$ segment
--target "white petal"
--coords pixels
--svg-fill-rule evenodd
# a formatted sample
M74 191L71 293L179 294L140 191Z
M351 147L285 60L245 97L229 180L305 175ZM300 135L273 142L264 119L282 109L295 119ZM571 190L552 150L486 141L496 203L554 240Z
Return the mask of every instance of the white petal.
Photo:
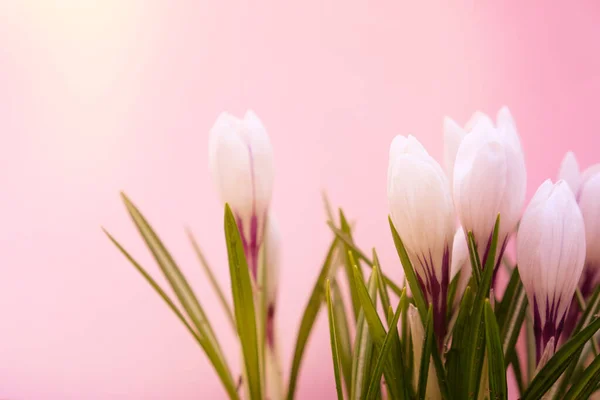
M466 287L467 286L472 273L471 268L468 246L464 231L460 226L454 236L452 252L451 275L450 281L453 279L460 270L461 274L457 284L456 293L454 301L454 306L459 302Z
M485 114L480 111L476 111L467 122L465 125L465 131L469 133L473 131L478 124L480 128L486 130L494 127L493 121Z
M589 267L595 270L600 270L600 172L588 179L582 186L579 196L579 204L582 214L584 220L587 244L586 263Z
M540 187L523 215L517 238L517 251L519 271L531 305L535 296L543 326L546 319L546 310L549 304L560 301L557 313L557 322L563 317L569 306L583 269L585 254L585 230L582 216L573 194L566 182L560 181L553 185L547 180Z
M446 117L444 119L444 165L447 176L451 181L453 177L454 164L456 159L456 155L461 142L466 134L466 131L450 118Z
M573 193L578 193L581 181L581 176L579 166L575 156L573 152L567 152L564 157L561 164L559 171L558 178L566 181L570 187Z
M264 245L266 249L266 260L267 274L266 278L267 284L267 304L276 304L277 290L279 285L281 246L281 236L279 226L275 217L271 211L267 220Z

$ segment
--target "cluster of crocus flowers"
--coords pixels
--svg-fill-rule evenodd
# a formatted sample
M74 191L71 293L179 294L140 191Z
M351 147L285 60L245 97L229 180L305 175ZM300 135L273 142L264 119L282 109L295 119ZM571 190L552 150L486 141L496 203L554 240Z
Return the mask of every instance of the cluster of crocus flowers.
M496 270L509 240L521 220L517 240L518 267L529 301L537 343L538 360L546 349L553 354L559 341L567 313L586 262L587 279L593 285L600 276L600 249L593 246L586 247L586 238L600 241L600 206L596 200L600 195L600 166L591 167L581 175L573 155L567 156L561 169L562 180L555 184L548 181L542 183L523 215L526 187L526 172L524 156L515 123L508 109L504 107L498 112L495 124L486 114L477 111L463 128L448 117L444 122L444 170L414 137L396 137L391 144L388 172L388 196L391 218L405 246L426 299L434 308L434 325L438 343L442 343L447 330L445 315L448 307L456 307L471 277L471 265L467 233L472 233L480 264L485 265L488 257L493 257ZM449 283L458 273L455 302L451 305L445 304ZM494 226L500 215L497 254L489 255Z

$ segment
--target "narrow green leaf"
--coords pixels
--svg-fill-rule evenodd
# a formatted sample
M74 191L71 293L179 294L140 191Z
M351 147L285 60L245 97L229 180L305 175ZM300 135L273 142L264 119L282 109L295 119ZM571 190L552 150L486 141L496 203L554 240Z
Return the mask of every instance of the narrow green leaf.
M235 400L239 399L236 387L230 371L227 366L214 350L212 343L200 334L195 331L175 304L164 291L145 270L122 246L110 233L103 229L104 232L112 242L144 278L156 292L165 302L202 348L209 359L224 387L230 399Z
M330 222L328 222L328 226L340 241L341 241L352 249L356 258L363 261L372 269L374 262L368 258L363 251L359 249L345 233L336 227ZM400 296L402 292L401 286L398 285L391 280L387 276L383 275L383 280L384 278L386 284L396 295Z
M465 373L467 366L469 343L469 337L467 329L467 325L474 298L473 292L470 286L467 286L460 304L459 311L452 333L452 344L447 356L446 368L447 368L449 382L452 382L453 396L456 399L460 399L461 394L466 392L468 384L468 374Z
M290 400L294 399L295 391L301 363L306 345L325 296L325 281L328 275L332 263L333 255L338 244L338 242L335 238L330 246L326 257L306 307L303 314L298 332L292 363L290 370L290 377L288 387L287 399Z
M350 398L353 400L363 399L366 393L370 368L370 364L373 350L373 341L368 324L365 310L361 309L358 316L354 352L353 350L352 378L351 393ZM367 296L370 302L371 296L376 299L377 290L376 273L372 273L368 283L368 289ZM356 272L354 281L363 283L360 279L360 275Z
M405 277L411 290L413 300L419 312L419 314L424 325L426 324L426 313L428 309L426 305L425 298L422 292L411 262L403 243L389 215L388 220L398 255L405 273ZM442 397L448 399L449 397L449 390L447 384L446 375L437 346L434 346L432 353Z
M326 288L326 298L328 309L329 325L331 346L335 380L336 384L336 388L338 400L344 400L341 382L340 369L341 361L339 355L335 319L331 295L330 281L327 279Z
M481 271L482 267L478 252L477 247L475 243L474 236L472 232L468 232L467 236L468 242L468 246L472 271L472 275L475 279L476 284L475 288L476 290L481 282L482 277L481 276Z
M387 290L387 286L384 279L378 279L378 286L381 299L382 305L383 310L388 310L390 307L390 301L389 296ZM377 270L377 274L379 277L383 276L380 265L376 250L373 248L373 270Z
M514 373L518 391L519 397L524 393L525 389L525 378L523 374L519 357L514 347L508 354L509 361L508 362L513 368Z
M560 347L555 354L536 375L523 395L522 400L535 400L540 399L553 385L556 382L572 360L577 357L578 353L589 339L600 329L600 318L595 318L592 322Z
M426 315L428 308L415 272L406 250L402 241L390 217L388 217L389 222L393 237L394 242L407 280L412 294L413 299L424 324L426 323Z
M529 383L531 382L535 373L537 361L536 358L536 342L533 325L533 320L532 313L528 313L526 317L526 330L525 334L527 354L527 379Z
M520 289L516 294L509 308L507 315L508 319L502 326L502 330L501 335L502 345L505 357L507 357L509 351L515 347L524 320L525 320L527 304L528 304L527 297L522 284Z
M495 256L497 247L500 216L498 215L492 236L491 242L480 283L477 289L469 326L470 347L468 350L468 363L467 368L469 379L468 392L463 394L464 398L471 396L478 397L480 380L485 354L485 339L483 317L485 299L489 297L490 290L495 264Z
M356 261L357 256L352 248L348 244L342 243L343 251L342 256L343 256L346 275L348 280L351 302L355 320L358 318L360 307L360 302L357 296L353 269L355 265L358 266L361 275L362 277L362 271L360 270L360 266ZM352 235L350 227L341 208L339 214L341 229L350 240L353 243Z
M581 377L575 382L573 384L563 399L567 400L587 400L596 389L600 380L600 356L596 356L592 362L584 371Z
M522 288L522 284L520 278L518 268L514 268L511 273L509 281L505 290L501 301L496 303L496 305L494 309L499 326L502 327L507 318L507 315L510 304L512 303L516 293Z
M141 235L148 248L153 255L163 274L167 279L183 308L192 322L198 333L209 340L216 353L224 365L227 365L220 345L216 337L209 321L204 311L187 280L175 262L173 258L160 239L146 219L139 210L124 193L121 193L122 199L138 231Z
M600 310L600 286L598 286L588 301L587 306L579 320L572 334L575 335L580 332L583 327L588 326L591 321ZM582 358L583 349L577 353L563 375L558 389L556 399L562 399L563 395L572 379L577 366Z
M454 304L457 293L456 294L458 284L462 271L459 270L455 276L451 281L448 287L447 302L447 309L446 322L449 324L456 310L455 309ZM457 294L460 296L461 294Z
M242 239L234 216L228 204L226 204L224 222L232 290L237 329L241 344L250 397L253 400L262 400L262 393L259 346L259 341L257 332L256 313L254 303L254 296L250 274L245 255Z
M418 397L420 400L424 400L426 395L427 384L429 372L429 367L432 347L435 346L433 339L433 310L430 304L427 316L427 322L425 326L425 339L423 342L420 365L418 387Z
M189 228L187 228L186 231L189 240L204 271L208 278L210 283L217 295L222 307L224 310L234 330L236 330L235 321L231 307L224 294L224 293L216 279L208 262L196 240Z
M500 338L500 334L495 315L490 303L486 298L484 313L485 325L486 345L488 357L488 363L490 390L490 398L499 400L503 399L506 400L508 395L504 358L504 354Z
M347 393L350 393L351 387L352 365L352 347L349 328L346 315L346 310L343 299L341 290L337 284L334 281L332 285L333 297L333 307L335 319L337 340L343 376L346 387Z
M380 383L385 364L388 362L390 356L393 356L392 349L393 351L393 344L397 338L397 327L398 321L403 309L403 303L406 297L405 290L402 295L397 308L390 322L390 327L386 335L377 359L375 363L368 388L366 399L369 400L375 400L376 397L380 389Z

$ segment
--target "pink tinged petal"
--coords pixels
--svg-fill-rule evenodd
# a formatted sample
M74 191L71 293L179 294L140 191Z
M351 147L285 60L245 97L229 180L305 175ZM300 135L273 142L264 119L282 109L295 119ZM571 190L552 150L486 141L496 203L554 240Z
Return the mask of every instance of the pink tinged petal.
M538 358L550 338L554 337L557 342L560 337L565 317L572 300L575 289L582 273L585 256L585 229L582 216L573 194L565 181L559 181L554 185L548 180L541 185L524 213L517 238L517 251L519 271L530 302L533 306L534 322L538 343Z
M481 127L486 130L494 127L493 121L484 113L480 111L476 111L467 122L464 129L468 133L472 132L475 127L479 125Z
M454 164L456 159L456 155L461 142L466 134L466 131L450 118L446 117L444 119L444 165L447 176L451 181L453 178Z
M281 259L281 233L276 219L272 213L270 213L267 220L264 244L265 248L267 272L267 302L270 304L276 304L277 292L279 281Z
M461 274L457 283L456 293L454 301L454 307L459 303L463 293L470 279L472 273L471 269L468 246L465 234L461 226L459 227L454 237L453 242L450 282L451 282L460 271Z
M582 184L595 175L600 173L600 164L596 164L591 166L584 170L581 176L580 184Z
M586 264L592 274L593 277L597 277L600 270L600 172L585 181L581 189L579 196L579 204L585 225L585 233L587 242L586 259Z
M580 171L579 165L573 152L567 152L564 157L561 163L558 175L558 179L561 179L567 182L573 193L577 194L580 186L582 177Z

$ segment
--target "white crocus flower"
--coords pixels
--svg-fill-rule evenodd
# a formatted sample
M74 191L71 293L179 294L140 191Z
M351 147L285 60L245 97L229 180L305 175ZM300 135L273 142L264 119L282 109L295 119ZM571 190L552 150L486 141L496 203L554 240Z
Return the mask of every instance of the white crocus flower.
M517 252L519 272L534 316L534 329L536 337L536 347L538 358L543 354L548 343L554 337L554 344L558 343L562 332L566 314L570 305L584 266L586 241L583 218L574 196L567 183L561 180L554 184L547 179L538 189L523 215L517 237Z
M526 172L523 152L513 119L508 109L504 107L498 113L496 127L487 116L479 113L472 119L466 132L460 140L454 161L448 149L447 168L453 175L453 189L454 201L457 213L465 232L473 232L479 255L484 263L497 217L500 213L500 221L498 251L496 258L500 260L510 234L515 228L524 204L526 185ZM446 137L451 136L450 130L446 128ZM446 144L450 147L455 145Z
M561 165L559 175L559 179L565 180L573 191L577 200L584 220L587 243L585 267L581 282L581 291L587 296L600 281L600 170L600 164L594 165L581 172L575 156L572 152L568 152L565 156Z
M425 334L423 325L417 308L410 304L408 311L408 318L410 334L412 339L413 355L414 368L413 369L413 385L416 391L418 385L423 343ZM431 358L429 365L426 393L425 399L429 400L434 400L441 399L441 393L433 360Z
M211 173L223 203L228 203L237 220L252 275L256 278L258 254L262 240L262 235L271 197L274 176L273 153L268 135L263 125L257 116L252 111L248 111L242 120L227 113L222 113L217 119L210 132L209 145L209 161Z
M414 137L397 136L391 144L388 174L388 199L392 221L406 248L425 296L434 307L434 325L439 345L445 336L445 324L450 267L450 249L454 233L454 211L448 181L441 167Z

